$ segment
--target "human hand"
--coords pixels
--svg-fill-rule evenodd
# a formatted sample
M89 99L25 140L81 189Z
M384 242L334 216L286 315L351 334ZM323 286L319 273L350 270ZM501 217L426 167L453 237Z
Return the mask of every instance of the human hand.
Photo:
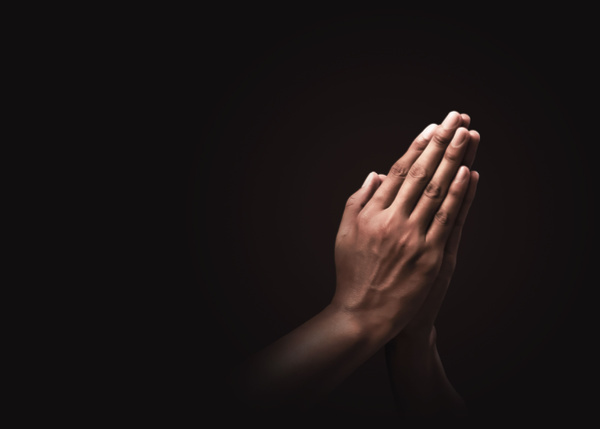
M404 336L417 337L429 339L431 335L435 335L434 324L440 308L444 299L453 274L455 270L459 245L462 233L462 229L474 198L479 180L479 172L471 171L469 186L445 247L442 261L439 272L427 297L419 310L403 330ZM480 137L478 131L470 131L470 138L469 147L462 161L463 164L471 168L479 145ZM463 121L465 127L471 123L468 115Z
M424 339L429 339L431 335L435 335L435 329L434 324L444 299L453 274L456 266L458 250L463 227L470 207L475 195L479 177L478 172L472 171L470 179L469 186L447 242L444 250L442 262L437 276L423 304L419 310L403 330L402 334L413 338L420 337Z
M466 154L470 157L479 139L479 135L460 126L469 123L469 117L452 111L440 126L431 125L413 142L406 154L395 163L385 178L371 172L362 188L348 199L337 237L335 254L337 279L336 290L332 304L350 313L389 339L407 326L417 314L423 325L427 324L433 313L437 314L436 305L439 299L431 299L432 303L423 307L433 286L437 286L436 297L440 295L453 270L453 259L444 255L457 247L461 231L454 226L468 208L463 202L470 188L476 184L478 176L461 163Z

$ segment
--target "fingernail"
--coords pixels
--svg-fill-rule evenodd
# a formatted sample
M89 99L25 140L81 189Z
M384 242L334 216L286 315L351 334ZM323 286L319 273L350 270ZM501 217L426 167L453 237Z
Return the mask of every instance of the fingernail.
M376 173L372 172L371 171L367 177L364 182L361 188L365 188L364 187L369 185L373 178Z
M446 117L442 123L442 126L447 130L456 127L460 123L461 119L460 114L455 111L451 111Z
M432 123L425 128L422 133L422 137L426 140L430 140L437 126L435 123Z
M462 182L467 178L468 174L468 168L465 166L461 166L456 176L455 182L459 183Z

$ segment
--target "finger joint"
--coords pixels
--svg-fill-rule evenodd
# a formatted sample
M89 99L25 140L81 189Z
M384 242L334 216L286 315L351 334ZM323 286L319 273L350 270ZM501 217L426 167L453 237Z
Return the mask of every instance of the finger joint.
M394 164L390 170L389 175L399 178L404 178L407 176L409 169L404 163L399 160Z
M436 183L433 182L433 181L429 183L424 191L424 195L431 199L438 199L441 197L442 191L441 187Z
M429 177L428 172L426 168L419 164L415 164L410 168L409 173L408 173L413 180L418 183L423 182Z
M448 149L444 154L444 159L452 163L458 163L461 159L461 158L458 151Z
M449 223L450 219L449 213L446 211L441 210L436 213L435 218L436 221L443 225L447 225Z
M436 145L441 147L445 147L449 144L449 140L446 135L440 132L435 132L432 137L431 142Z

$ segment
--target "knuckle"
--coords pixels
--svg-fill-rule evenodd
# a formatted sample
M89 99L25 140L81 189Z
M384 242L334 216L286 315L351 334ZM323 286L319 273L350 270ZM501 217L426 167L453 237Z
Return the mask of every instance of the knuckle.
M369 225L370 223L371 218L369 214L366 210L362 210L364 211L359 212L357 216L357 221L358 225L365 226Z
M389 174L389 175L400 178L404 178L407 176L409 169L402 160L398 160L391 168Z
M444 159L452 163L457 163L459 162L461 157L459 155L458 151L450 149L448 149L444 154Z
M388 234L390 233L391 227L388 219L375 215L367 210L362 210L357 217L357 223L359 228L365 235L365 236L377 243L383 241Z
M424 195L429 198L432 199L438 199L441 197L442 191L441 187L436 183L435 184L432 180L427 186L424 191Z
M410 169L408 173L412 179L416 182L422 182L428 179L428 172L426 168L419 164L414 164Z
M423 251L418 258L418 263L420 271L426 275L432 275L436 273L441 265L442 261L442 257L441 253L433 250Z
M352 195L347 199L346 204L346 208L349 208L353 206L357 203L357 199L356 195Z
M418 260L423 254L425 250L424 243L416 233L414 230L412 230L405 233L399 238L398 243L400 245L402 252L408 256L409 260Z
M427 146L429 142L426 138L421 135L414 141L414 148L419 151L423 151Z
M380 238L384 238L390 236L394 230L395 226L394 225L393 219L389 217L387 217L382 219L378 222L376 230L377 234Z
M448 145L449 141L449 140L446 134L441 131L437 130L433 135L431 141L433 144L444 147Z
M451 197L456 198L460 198L462 194L462 192L460 188L456 186L450 186L449 190L448 188L448 193Z
M444 210L439 210L435 215L435 220L439 223L443 225L447 225L450 221L450 217L448 212Z

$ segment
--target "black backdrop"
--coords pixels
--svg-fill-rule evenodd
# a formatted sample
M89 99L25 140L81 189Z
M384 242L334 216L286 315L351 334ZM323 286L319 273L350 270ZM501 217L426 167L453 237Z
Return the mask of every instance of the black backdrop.
M165 143L165 159L157 168L166 180L163 188L171 198L161 210L171 216L157 263L147 268L151 278L159 270L168 274L166 282L157 274L157 296L168 296L157 310L179 391L187 393L185 403L203 413L199 395L216 393L230 367L310 318L330 301L334 288L333 244L346 198L360 186L369 171L385 172L427 124L441 121L450 109L468 113L482 138L474 168L481 173L480 187L463 235L458 266L437 323L439 350L449 377L476 416L495 418L502 415L579 415L589 408L592 398L579 389L592 377L591 291L598 282L584 274L592 261L591 248L593 195L592 172L596 132L593 57L595 35L582 12L547 11L526 14L488 8L483 13L386 10L363 12L312 12L288 10L205 11L170 24L166 48L167 88L172 131ZM394 413L384 359L380 351L334 392L325 407L331 414L389 416Z

